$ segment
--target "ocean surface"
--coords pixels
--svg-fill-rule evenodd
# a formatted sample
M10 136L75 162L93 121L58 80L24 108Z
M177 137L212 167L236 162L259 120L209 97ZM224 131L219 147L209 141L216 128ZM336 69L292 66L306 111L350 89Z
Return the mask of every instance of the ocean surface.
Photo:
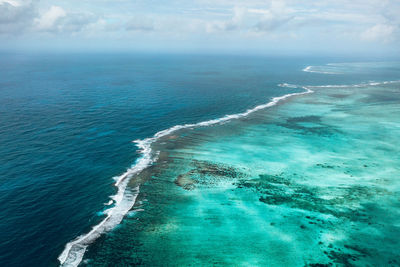
M319 263L324 264L399 265L397 246L400 234L399 170L400 92L400 63L357 59L325 58L182 55L8 55L0 54L0 209L0 266L74 266L181 265L277 265L300 266Z

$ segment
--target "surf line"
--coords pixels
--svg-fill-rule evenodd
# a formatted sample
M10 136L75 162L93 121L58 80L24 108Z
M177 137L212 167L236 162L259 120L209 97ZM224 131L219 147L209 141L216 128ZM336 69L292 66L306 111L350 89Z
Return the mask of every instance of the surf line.
M348 85L323 85L311 86L307 86L307 88L360 88L370 86L376 86L383 85L400 83L400 80L394 80L392 81L385 81L379 82L371 81L367 83L363 83Z
M110 231L121 222L124 217L132 208L139 193L140 186L130 189L128 188L128 184L132 177L138 174L157 160L156 156L152 156L152 151L151 144L161 138L179 130L188 128L209 126L248 116L252 113L275 105L279 102L290 97L313 93L313 91L307 87L303 87L287 84L279 84L280 87L297 88L303 88L304 92L292 93L277 97L273 97L270 102L263 104L257 106L244 112L224 116L218 119L214 119L192 124L177 125L167 129L158 132L152 137L141 140L135 140L133 141L140 150L142 156L136 161L134 165L121 175L114 178L117 189L117 193L110 198L114 201L109 203L115 205L103 212L108 216L98 224L93 227L91 231L76 238L66 244L64 249L58 258L61 267L77 267L82 260L88 246L92 243L104 233Z
M325 74L332 74L332 75L336 74L340 74L342 73L330 72L322 71L312 70L313 67L316 67L314 66L308 66L303 69L301 70L304 72L314 73ZM329 65L328 63L327 65Z

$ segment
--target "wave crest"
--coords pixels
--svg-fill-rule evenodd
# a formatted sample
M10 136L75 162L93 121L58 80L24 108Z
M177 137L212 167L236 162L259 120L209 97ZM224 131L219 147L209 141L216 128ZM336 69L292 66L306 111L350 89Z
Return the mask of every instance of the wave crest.
M374 86L391 84L400 83L400 80L395 80L393 81L389 81L377 82L373 81L366 83L362 83L350 85L327 85L311 86L307 86L307 88L357 88L369 86Z
M324 71L312 69L316 67L314 66L308 66L306 67L301 71L312 73L327 74L335 75L336 74L341 74L341 73L329 71Z

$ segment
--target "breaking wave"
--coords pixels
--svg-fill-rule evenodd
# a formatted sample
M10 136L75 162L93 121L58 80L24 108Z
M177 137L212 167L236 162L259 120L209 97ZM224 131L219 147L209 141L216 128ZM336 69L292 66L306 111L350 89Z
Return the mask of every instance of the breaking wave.
M333 74L331 75L338 74L342 74L338 72L329 71L315 70L315 66L309 66L305 67L302 71L312 73L329 74Z

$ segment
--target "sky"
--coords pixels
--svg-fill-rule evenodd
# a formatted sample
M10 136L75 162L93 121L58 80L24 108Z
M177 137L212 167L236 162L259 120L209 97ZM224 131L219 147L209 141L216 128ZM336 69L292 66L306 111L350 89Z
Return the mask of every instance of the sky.
M0 0L0 49L6 50L71 51L85 50L90 51L125 51L226 52L259 53L311 53L315 52L350 53L400 54L400 0L305 0L301 1L289 0L179 0L90 0Z

